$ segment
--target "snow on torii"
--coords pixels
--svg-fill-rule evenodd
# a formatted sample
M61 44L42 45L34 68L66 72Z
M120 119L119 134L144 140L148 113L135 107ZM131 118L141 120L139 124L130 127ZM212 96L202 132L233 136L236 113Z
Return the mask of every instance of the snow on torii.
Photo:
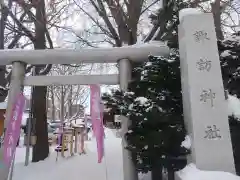
M130 46L107 48L99 48L75 49L55 49L33 50L14 49L8 50L0 50L0 65L5 65L10 64L13 62L19 61L24 62L28 64L68 64L91 63L115 63L122 59L127 59L133 61L146 61L149 54L150 55L158 56L160 55L164 56L169 54L169 49L165 43L157 41L153 41L149 43L139 44Z

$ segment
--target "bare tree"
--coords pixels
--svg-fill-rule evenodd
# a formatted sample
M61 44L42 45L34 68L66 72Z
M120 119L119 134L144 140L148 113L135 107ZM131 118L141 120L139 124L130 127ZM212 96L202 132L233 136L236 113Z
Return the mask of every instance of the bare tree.
M215 1L209 0L191 0L180 3L182 8L188 7L197 8L204 12L212 12L214 17L215 26L218 39L223 39L225 33L231 29L235 30L239 23L239 16L240 8L239 10L240 5L239 1L231 0L213 0ZM173 7L180 4L178 1L174 1L168 2L167 0L163 0L163 7L159 7L158 12L151 15L150 17L154 20L152 23L153 27L144 41L148 41L153 39L156 40L167 40L169 35L171 36L172 33L176 28L178 24L178 19L176 14L174 11L176 8L179 9L179 7Z
M81 85L67 85L65 86L56 86L52 87L54 95L55 96L50 95L55 98L54 104L51 104L50 112L54 113L55 119L61 119L71 121L79 118L83 116L82 112L83 112L85 102L86 102L88 95L88 88ZM52 106L55 111L55 112L56 113L52 112Z
M65 119L66 121L66 119L70 121L76 119L77 119L82 116L83 108L86 101L89 93L88 94L89 89L87 86L79 85L67 85L63 86L55 86L49 87L49 91L52 93L49 93L51 98L54 98L54 103L49 107L54 107L49 110L53 113L52 110L54 109L55 111L54 113L56 118ZM50 75L72 75L83 74L87 74L91 73L92 65L85 65L81 64L76 66L72 65L67 66L65 65L54 65L51 70Z
M73 0L79 10L92 21L93 25L92 24L91 30L86 30L88 34L91 33L99 35L102 35L102 40L106 41L113 46L119 47L123 45L131 45L137 43L137 38L140 33L138 28L140 23L141 18L146 17L148 10L157 5L162 1L158 0L145 0L147 1L141 0L136 1L134 0L123 1L115 0L117 1L109 0L93 0L83 1L81 0L77 1Z
M53 48L53 43L50 34L49 29L53 27L52 24L61 23L61 18L62 13L66 11L68 5L63 5L62 1L47 1L47 7L44 0L28 1L14 1L10 0L8 5L2 3L1 12L4 16L1 16L1 34L1 48L3 49L6 45L10 48L21 47L19 48L24 48L28 46L29 48L40 49ZM32 98L34 103L33 107L33 115L36 119L36 130L37 142L33 149L33 157L32 161L37 162L44 159L48 156L49 151L48 142L47 124L46 117L46 97L47 87L34 87L33 89ZM10 77L11 71L10 72L6 79L5 76L6 71L4 66L0 68L0 69L4 69L0 73L0 85L3 87L1 100L3 101L7 95L7 91L4 91L4 88L7 84L8 77ZM35 75L46 75L50 70L52 65L39 65L35 67ZM29 72L33 66L29 65L26 70L26 72Z

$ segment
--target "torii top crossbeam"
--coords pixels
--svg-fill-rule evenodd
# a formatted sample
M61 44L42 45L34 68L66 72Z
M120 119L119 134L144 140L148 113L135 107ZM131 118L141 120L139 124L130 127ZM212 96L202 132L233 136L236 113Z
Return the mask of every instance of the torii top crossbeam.
M0 50L0 65L7 65L13 62L19 61L24 62L28 64L68 64L91 63L116 63L118 60L126 58L132 61L146 61L149 54L150 55L158 56L160 55L164 56L169 54L169 49L165 43L157 41L152 41L152 42L139 45L127 46L115 48L109 48L75 49L56 49L34 50L24 50L20 49L6 50Z

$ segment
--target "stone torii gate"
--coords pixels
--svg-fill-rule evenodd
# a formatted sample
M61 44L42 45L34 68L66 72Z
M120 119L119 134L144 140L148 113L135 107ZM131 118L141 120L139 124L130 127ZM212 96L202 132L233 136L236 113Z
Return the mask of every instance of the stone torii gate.
M57 49L35 50L0 50L0 65L7 65L12 64L13 66L10 86L6 116L6 120L4 126L5 128L11 117L11 111L16 95L21 91L21 87L25 85L28 86L68 85L80 84L84 85L97 84L102 84L113 85L120 84L120 89L124 91L128 90L128 84L131 78L131 72L130 61L137 62L142 62L147 60L149 55L160 56L164 56L169 55L169 48L163 42L152 41L152 42L140 45L136 45L117 48L107 48L85 49L78 50L74 49ZM31 76L25 77L25 64L39 65L40 64L78 64L81 63L119 63L119 74L111 75L85 75L63 76ZM126 142L124 138L122 138L123 162L123 166L124 180L137 180L137 174L134 168L129 151L124 148L126 146ZM0 168L0 180L8 180L9 168ZM122 129L124 133L128 131L128 119L123 117L122 120ZM3 156L3 150L1 147L0 152Z
M188 132L192 141L190 161L196 164L197 168L203 170L222 171L235 173L234 162L228 123L227 108L225 99L218 52L216 35L213 17L211 13L189 13L188 9L180 12L179 39L179 44L183 100L184 118ZM126 91L128 87L128 83L131 78L130 75L131 70L129 61L140 62L147 60L148 55L164 56L169 54L169 49L164 43L158 42L152 42L147 44L130 46L118 48L103 48L95 49L69 50L65 49L51 50L0 50L0 65L6 65L13 64L13 68L9 93L9 97L6 118L6 124L10 119L10 110L17 95L20 91L22 85L35 85L42 86L46 85L83 84L120 84L121 90ZM77 76L52 76L25 77L25 71L24 64L31 64L35 65L42 64L77 64L80 63L119 63L119 75L99 75ZM137 174L131 161L129 152L125 148L126 142L124 138L122 139L123 151L123 162L124 180L137 180ZM0 168L0 180L7 180L9 169ZM122 120L122 128L124 134L127 130L129 121L123 117ZM0 149L1 154L3 149Z

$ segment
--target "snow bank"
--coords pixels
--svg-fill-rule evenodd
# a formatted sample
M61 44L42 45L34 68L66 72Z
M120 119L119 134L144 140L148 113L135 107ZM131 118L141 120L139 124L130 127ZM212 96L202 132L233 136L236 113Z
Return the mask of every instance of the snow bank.
M191 15L202 14L202 12L195 8L186 8L181 10L180 10L179 14L179 18L180 22L183 20L183 17Z
M190 149L191 147L191 139L189 135L188 135L184 138L186 139L182 142L181 147L185 147L186 149Z
M139 173L138 176L139 180L151 180L152 179L151 176L151 172L149 172L145 174Z
M181 170L176 173L178 177L182 180L240 180L240 177L227 172L213 171L202 171L196 168L197 167L193 164L190 164L185 167L185 168Z
M233 115L238 118L240 118L240 100L235 96L229 95L228 98L228 115Z

